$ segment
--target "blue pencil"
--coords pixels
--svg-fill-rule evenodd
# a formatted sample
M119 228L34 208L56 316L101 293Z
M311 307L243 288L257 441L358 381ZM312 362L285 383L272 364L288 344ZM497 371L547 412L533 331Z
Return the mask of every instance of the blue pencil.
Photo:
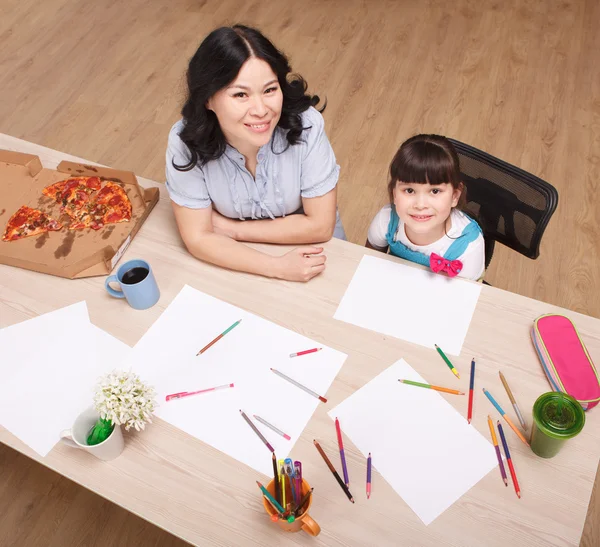
M522 434L506 414L490 393L483 387L483 391L486 396L498 411L507 423L513 430L517 435L523 443L529 446L529 444L525 438Z
M517 479L515 470L512 461L507 442L504 434L503 429L499 421L498 420L497 425L506 457L508 466L511 474L512 479L516 494L520 498L521 496L520 487Z

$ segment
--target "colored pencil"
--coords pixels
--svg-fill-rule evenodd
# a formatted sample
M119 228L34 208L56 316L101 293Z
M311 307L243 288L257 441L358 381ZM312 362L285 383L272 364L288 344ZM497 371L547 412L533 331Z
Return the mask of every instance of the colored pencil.
M286 498L285 475L285 470L284 459L280 459L278 462L279 474L280 482L281 500L282 506L286 506Z
M371 491L371 480L372 466L372 462L371 453L369 453L367 460L367 468L366 491L367 499L370 499Z
M344 483L335 469L335 468L321 447L317 440L312 440L315 446L325 462L336 479L338 483L345 493L350 501L354 504L354 500L348 488Z
M441 392L458 395L465 395L465 393L458 390L427 384L408 380L402 379L397 380L404 384L414 386L430 389L436 391Z
M516 495L521 499L521 493L519 484L517 478L513 463L511 457L506 439L501 424L498 419L497 424L498 430L500 434L501 440L503 446L507 461L514 487Z
M486 396L502 416L504 419L517 435L523 443L529 446L529 444L525 438L522 434L506 414L490 393L483 387L483 391Z
M301 384L284 374L275 369L271 368L270 370L279 376L284 379L313 396L313 397L318 398L321 402L326 403L327 399L323 397Z
M283 518L283 514L280 513L277 508L269 498L267 498L263 493L263 498L268 502L275 512L275 513L270 516L271 521L275 522L279 521L280 518Z
M441 349L436 343L435 346L436 350L448 366L455 376L460 380L460 376L458 372L451 362Z
M190 392L182 392L166 395L166 401L174 400L194 395L201 394L222 389L227 388L233 388L235 383L229 383L231 384L226 384L211 388Z
M311 495L314 489L315 488L312 488L304 494L294 512L294 516L298 516L302 508L306 503Z
M252 415L256 420L269 428L283 437L287 440L291 440L290 436L279 429L262 418L256 415Z
M527 430L527 426L525 421L518 406L511 390L502 372L499 372L499 375L502 382L511 402L520 423L524 430Z
M228 328L205 346L197 353L197 356L203 353L207 350L214 344L223 337L234 328L243 320L241 319L234 323Z
M508 481L499 447L492 420L489 414L488 417L488 424L490 431L492 439L493 444L495 449L499 465L500 472L503 480L506 486L508 486Z
M300 502L302 494L302 465L300 461L294 461L295 474L296 486L296 507Z
M263 493L263 494L273 505L277 510L277 511L282 514L286 511L284 509L263 485L258 481L256 481L257 484Z
M285 473L288 479L290 485L291 497L291 502L296 502L295 481L295 468L293 462L291 458L286 458L284 461L285 469Z
M273 451L272 456L273 473L274 479L274 484L275 498L279 503L281 499L280 484L279 475L276 456Z
M472 419L473 399L474 382L475 372L475 359L473 358L471 362L471 366L470 383L469 392L468 413L467 417L469 425Z
M306 350L294 353L292 353L288 356L291 358L308 354L320 351L324 348L314 348L312 349Z
M343 443L342 435L338 418L336 417L335 421L335 425L341 461L344 479L344 483L349 487L349 480L346 462L344 450Z
M265 445L271 452L274 452L274 448L272 446L262 434L256 427L244 412L240 409L239 411L240 413L244 419L252 429Z
M291 507L291 503L286 504L286 511L283 516L288 523L292 523L295 521L295 517L292 511Z

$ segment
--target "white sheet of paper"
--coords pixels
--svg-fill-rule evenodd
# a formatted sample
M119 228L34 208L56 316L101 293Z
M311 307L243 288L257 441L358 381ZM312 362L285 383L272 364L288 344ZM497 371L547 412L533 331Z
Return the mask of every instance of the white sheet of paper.
M456 278L451 279L442 275L370 256L364 255L333 318L428 347L440 346L446 354L459 355L481 291L481 285Z
M271 453L239 414L241 408L251 419L255 413L291 436L290 442L258 422L254 423L274 448L278 459L286 458L320 402L313 397L272 373L270 367L281 371L324 397L343 364L346 355L232 305L190 287L186 285L133 349L131 359L134 370L157 390L160 406L155 414L162 419L268 476L272 475ZM233 388L165 402L165 395L185 391L194 391L234 382ZM240 318L241 323L201 355L195 356L199 350ZM288 354L321 346L322 351L291 359Z
M405 379L428 383L402 359L388 368L328 413L332 419L338 418L343 432L366 458L371 451L373 466L427 526L498 464L493 445L472 426L438 393L428 389L402 384L397 379ZM372 488L376 491L376 477Z
M90 323L86 303L80 302L0 330L0 346L3 352L0 368L2 379L0 386L0 424L39 454L45 456L59 440L61 431L70 428L78 414L93 403L94 385L103 373L118 367L120 362L131 348Z

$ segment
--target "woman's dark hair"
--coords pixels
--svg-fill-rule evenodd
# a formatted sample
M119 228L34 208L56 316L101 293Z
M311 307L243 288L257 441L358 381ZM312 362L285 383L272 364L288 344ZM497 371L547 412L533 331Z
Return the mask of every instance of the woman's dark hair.
M434 185L445 183L450 183L454 189L461 189L461 194L457 207L461 211L466 204L466 192L461 179L459 160L454 146L443 136L427 134L420 134L410 138L403 143L392 160L390 167L390 180L388 186L390 200L393 204L393 191L398 181L409 183L427 183Z
M208 99L233 81L248 58L255 57L267 62L277 77L283 96L283 104L278 127L288 130L286 137L289 145L298 144L303 129L300 115L311 106L316 106L320 100L318 96L307 94L307 84L301 76L293 74L287 79L291 72L291 68L287 58L262 34L256 29L241 25L231 27L221 27L211 32L203 41L190 61L187 73L188 96L182 110L184 126L179 136L189 149L191 156L188 164L181 166L173 164L175 168L181 171L191 170L198 162L201 166L207 162L218 158L225 152L226 140L215 114L205 106Z

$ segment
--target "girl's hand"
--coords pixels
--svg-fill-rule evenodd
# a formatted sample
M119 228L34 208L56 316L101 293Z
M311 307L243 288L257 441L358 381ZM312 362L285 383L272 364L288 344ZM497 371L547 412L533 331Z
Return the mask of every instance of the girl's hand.
M322 255L323 247L309 247L300 247L293 250L276 259L276 266L275 277L286 280L304 282L308 281L325 270L326 255Z
M211 217L213 228L214 233L218 234L223 235L232 239L237 240L236 233L236 223L239 221L225 217L213 209L212 212Z

